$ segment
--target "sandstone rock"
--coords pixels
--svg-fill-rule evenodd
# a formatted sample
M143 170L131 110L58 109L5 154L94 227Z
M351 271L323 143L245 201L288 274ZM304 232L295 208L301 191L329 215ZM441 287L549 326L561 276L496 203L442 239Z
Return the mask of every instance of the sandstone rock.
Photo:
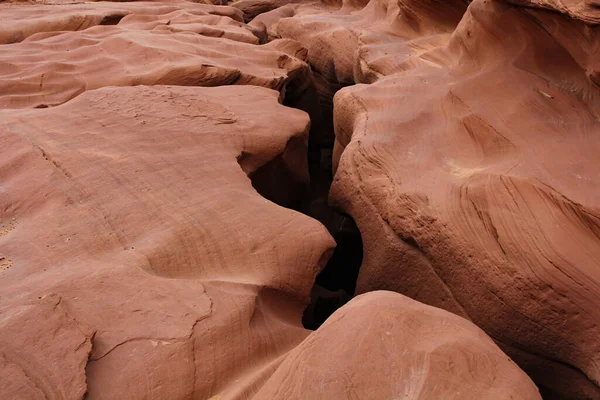
M239 22L243 21L241 12L231 7L222 7L182 2L176 4L140 2L123 3L100 2L92 3L61 5L35 4L4 6L0 15L0 44L6 44L19 42L34 34L42 32L79 31L98 25L116 25L126 16L131 14L157 17L166 19L168 14L180 11L186 11L196 16L211 15L226 16Z
M0 387L0 397L7 399L22 399L45 398L50 399L81 398L87 392L85 369L91 351L94 331L72 318L58 296L51 295L25 302L6 309L0 316L0 372L3 381Z
M249 22L251 21L258 15L272 10L277 9L290 3L291 0L239 0L232 2L231 6L238 9L243 13L245 22Z
M600 23L600 2L597 0L508 0L509 2L526 7L533 7L547 9L568 15L573 18L581 20L586 23L596 25Z
M291 178L306 181L306 144L309 120L305 113L278 105L278 92L248 85L217 88L137 87L89 90L63 106L41 110L1 111L1 221L7 227L0 238L0 256L12 260L12 266L1 272L0 343L3 355L2 368L20 384L3 388L3 398L17 398L27 390L38 391L51 398L80 398L87 386L89 398L187 398L206 398L231 391L250 395L263 377L258 372L307 336L299 321L315 276L327 258L334 243L323 226L307 217L273 204L255 191L248 177L278 155ZM49 298L60 302L60 308L44 306Z
M254 34L254 30L228 17L201 12L197 15L191 12L180 10L165 14L129 14L115 26L95 26L82 31L37 33L21 43L0 46L0 108L48 107L64 103L85 91L107 86L121 86L166 84L188 86L253 85L276 89L284 93L287 85L296 78L306 79L309 70L306 64L275 49L272 44L254 46L260 40Z
M122 3L55 0L47 4L0 4L0 109L0 137L0 398L288 399L293 398L506 398L539 399L538 391L510 357L520 365L550 398L600 398L600 311L600 212L597 179L599 83L595 1L505 0L455 0L237 1L231 8L176 0ZM341 308L313 334L302 327L303 310L306 325L319 326L330 312L346 303L356 287L363 294ZM341 245L331 259L337 267L320 273L336 246L326 227ZM343 214L334 212L325 204L333 171L336 179L329 199ZM338 282L330 289L314 285L316 275ZM364 263L357 283L355 278L365 242ZM302 210L322 223L290 209Z
M541 399L534 384L494 343L485 333L467 320L442 310L422 304L401 295L389 292L373 292L359 296L331 316L321 328L313 333L289 354L258 393L256 398L273 399L330 399L339 398L368 399L514 399Z
M466 317L482 328L541 385L565 397L600 398L600 327L600 208L597 178L600 174L598 128L599 90L595 80L598 58L593 44L598 42L598 29L557 13L507 6L500 1L475 1L445 45L414 55L428 62L413 64L413 68L378 79L376 83L345 88L336 95L335 106L337 170L330 199L343 210L353 216L363 236L365 256L358 283L358 293L386 288Z
M462 0L455 0L442 2L434 0L405 0L398 2L383 0L373 0L366 2L345 1L340 9L306 6L296 9L293 17L279 20L272 29L279 36L296 40L308 49L310 62L313 67L326 81L344 86L355 83L370 83L378 78L407 68L408 58L418 51L422 52L435 47L452 33L460 20L468 3Z

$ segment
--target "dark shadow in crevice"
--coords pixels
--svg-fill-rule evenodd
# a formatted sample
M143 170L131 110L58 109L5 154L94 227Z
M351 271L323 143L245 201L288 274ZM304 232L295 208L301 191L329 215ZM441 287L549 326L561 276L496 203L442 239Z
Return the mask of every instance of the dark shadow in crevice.
M328 81L316 71L311 70L308 85L289 85L283 104L307 112L311 118L311 128L309 136L307 158L310 183L298 210L304 214L321 222L328 230L338 245L327 265L317 277L311 292L311 302L304 312L303 324L306 329L317 329L329 316L353 297L363 255L362 239L360 233L351 217L341 214L335 209L329 206L328 201L329 190L333 181L332 162L333 148L335 140L333 118L333 95L345 85Z
M306 329L317 329L327 318L351 299L355 292L358 277L363 258L363 248L362 239L359 231L350 217L342 215L337 226L332 234L337 243L337 247L326 266L317 277L311 293L311 302L304 312L302 323Z
M301 181L293 174L290 171L286 165L282 155L279 155L249 175L252 185L261 196L283 207L292 209L297 211L300 210L302 202L307 190L306 183Z
M111 15L108 15L103 18L99 23L99 25L116 25L127 15L125 14L115 14Z
M325 267L317 277L311 292L311 302L304 311L302 322L306 329L317 329L329 316L353 297L363 256L362 238L359 231L351 217L340 213L328 204L329 191L333 181L332 162L333 147L335 139L333 121L333 95L345 85L328 82L317 71L309 71L306 76L299 76L288 83L282 103L286 106L304 111L310 116L311 124L308 140L308 147L298 139L290 142L283 153L249 174L253 187L264 197L283 207L293 209L321 222L327 229L338 245ZM244 171L251 170L252 160L250 155L242 153L237 159ZM306 165L288 164L294 160L299 160L300 150L306 155ZM308 177L300 175L300 170L307 170Z
M355 292L358 276L362 262L363 256L363 247L361 235L352 218L346 215L341 215L335 230L332 234L336 240L337 246L327 265L317 277L315 283L331 291L342 290L353 296Z
M253 154L243 151L237 156L237 161L241 168L248 176L254 189L264 198L280 206L298 211L301 211L302 204L307 194L309 178L306 156L307 150L306 136L301 135L292 137L288 140L283 151L272 159L265 162L264 155Z

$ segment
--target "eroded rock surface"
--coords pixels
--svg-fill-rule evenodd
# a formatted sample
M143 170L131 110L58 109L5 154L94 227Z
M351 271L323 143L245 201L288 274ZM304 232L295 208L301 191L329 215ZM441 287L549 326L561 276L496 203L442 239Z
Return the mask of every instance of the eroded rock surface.
M0 16L0 44L17 43L35 34L45 32L80 31L99 25L117 25L125 16L132 15L153 19L162 19L165 25L173 13L179 14L183 11L196 17L200 21L210 15L217 16L225 16L242 23L242 13L233 8L183 2L169 4L165 3L137 2L125 3L99 2L94 4L86 3L79 4L59 5L40 4L14 5L2 7L2 12Z
M258 38L241 23L227 17L202 13L198 16L181 10L164 15L127 15L115 26L95 26L82 31L56 33L50 32L37 34L20 43L0 47L0 108L48 107L64 103L85 91L107 86L164 85L199 86L242 85L256 85L284 91L287 84L296 77L305 75L308 68L306 64L275 49L272 43L257 47Z
M365 399L394 399L398 398L417 399L538 399L539 395L534 384L493 342L486 334L467 320L437 308L428 306L392 292L377 291L359 296L335 313L316 331L290 353L258 393L256 398L315 399L348 398Z
M225 390L231 379L252 372L307 336L299 321L314 277L334 244L324 228L314 220L271 203L255 191L248 176L277 155L283 158L281 166L299 181L306 180L306 144L309 120L305 113L278 105L278 92L263 88L236 85L222 88L141 87L109 88L86 92L65 105L46 110L6 111L2 112L2 221L14 221L13 228L0 237L0 255L13 263L2 274L2 319L13 328L2 327L2 352L10 364L45 375L47 367L58 370L37 388L48 396L61 389L72 399L85 392L87 353L87 382L90 398L143 397L149 393L160 398L206 398ZM41 311L50 298L61 304L57 311ZM36 366L28 359L17 355L20 350L41 357ZM60 381L66 375L78 391ZM44 313L46 317L34 320L30 313ZM17 387L8 398L13 398L25 388ZM289 237L302 237L302 242L289 243ZM41 366L49 358L63 361ZM15 318L22 314L28 323L19 323ZM57 356L61 351L70 355L64 359ZM244 383L235 388L244 394Z
M532 7L546 9L559 12L568 15L573 18L581 20L589 24L596 25L600 22L600 3L596 0L508 0L509 2L526 7Z
M411 68L395 69L372 84L345 88L335 96L336 156L340 157L330 199L355 218L365 242L365 258L357 286L358 293L380 289L393 290L471 319L490 334L538 383L568 397L599 398L600 324L600 209L597 177L600 172L598 130L599 91L596 82L598 30L558 13L510 6L498 1L474 1L453 33L437 47L424 53L413 48ZM513 26L508 33L502 26Z
M343 1L239 0L230 7L180 1L76 4L60 0L58 4L0 3L0 175L0 369L2 398L142 398L171 399L408 398L539 399L531 377L549 398L600 399L600 217L598 115L598 10L594 1L457 0ZM313 285L336 246L328 231L341 241L339 233L351 237L333 258L337 266L319 275L338 280L342 289ZM342 305L315 333L302 328L302 312L313 309L315 327ZM307 306L311 295L324 301L325 307ZM347 257L364 260L355 285L358 264ZM355 290L363 294L342 307Z

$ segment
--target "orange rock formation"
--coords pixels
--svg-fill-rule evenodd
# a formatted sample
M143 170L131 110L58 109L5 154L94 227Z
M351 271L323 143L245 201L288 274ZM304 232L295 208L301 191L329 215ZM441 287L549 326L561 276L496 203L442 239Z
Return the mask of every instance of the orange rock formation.
M541 399L575 399L600 399L600 164L599 9L596 1L510 0L363 0L329 1L247 0L201 4L182 1L73 3L0 2L0 373L2 399L346 399Z

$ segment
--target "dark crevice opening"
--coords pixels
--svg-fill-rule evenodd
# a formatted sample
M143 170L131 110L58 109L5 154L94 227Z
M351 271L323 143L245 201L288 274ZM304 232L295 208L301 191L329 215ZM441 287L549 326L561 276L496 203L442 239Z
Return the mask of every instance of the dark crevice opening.
M102 19L99 23L99 25L116 25L127 15L125 14L114 14L112 15L108 15L102 18Z
M352 218L329 206L328 201L329 192L333 179L332 157L335 138L333 119L333 95L345 85L324 79L318 71L310 70L310 84L287 91L293 96L287 96L282 104L307 111L311 118L311 128L309 136L307 161L310 179L310 183L299 207L299 211L321 222L327 229L336 242L336 248L325 267L316 278L311 294L311 301L303 313L302 323L306 329L317 329L334 312L350 300L354 295L359 272L363 257L363 248L361 235Z
M356 288L356 284L363 257L363 246L361 236L352 219L348 216L342 216L339 226L333 234L337 246L332 256L329 260L326 266L316 278L315 284L320 286L330 291L335 291L342 290L352 296L354 295Z
M333 97L338 90L347 85L327 81L316 70L288 83L283 100L283 105L304 111L310 116L311 124L308 141L308 147L297 138L290 140L284 152L252 172L248 174L253 186L261 196L281 206L298 211L320 222L326 227L336 243L336 247L326 266L317 276L310 294L310 303L304 311L302 321L304 328L313 330L318 328L332 314L354 296L358 277L363 258L363 247L361 235L352 218L329 206L328 201L329 190L333 181L332 157L335 138L333 123ZM291 165L287 163L297 159L298 152L307 153L308 177L304 174L299 175L300 170L306 170L306 166ZM254 161L251 155L242 153L238 157L238 161L244 171L249 171Z
M337 244L333 254L324 268L317 277L311 293L311 302L304 312L302 322L305 328L314 330L320 327L330 315L345 304L354 296L358 277L363 258L363 245L361 235L350 216L341 215L339 226L331 233Z
M303 196L304 198L307 189L305 183L292 174L286 165L281 154L249 175L252 185L261 196L281 206L295 210L300 212ZM285 188L285 190L280 190L280 188Z
M358 277L363 258L363 245L361 235L352 218L330 207L327 202L328 194L333 178L331 170L331 149L309 146L308 158L309 164L310 182L308 186L290 171L282 155L276 157L249 175L252 185L261 196L281 206L298 211L318 220L326 226L336 243L336 247L324 269L318 274L310 294L311 302L304 311L302 321L304 328L315 330L332 314L354 296ZM244 155L239 156L240 165L244 164Z

